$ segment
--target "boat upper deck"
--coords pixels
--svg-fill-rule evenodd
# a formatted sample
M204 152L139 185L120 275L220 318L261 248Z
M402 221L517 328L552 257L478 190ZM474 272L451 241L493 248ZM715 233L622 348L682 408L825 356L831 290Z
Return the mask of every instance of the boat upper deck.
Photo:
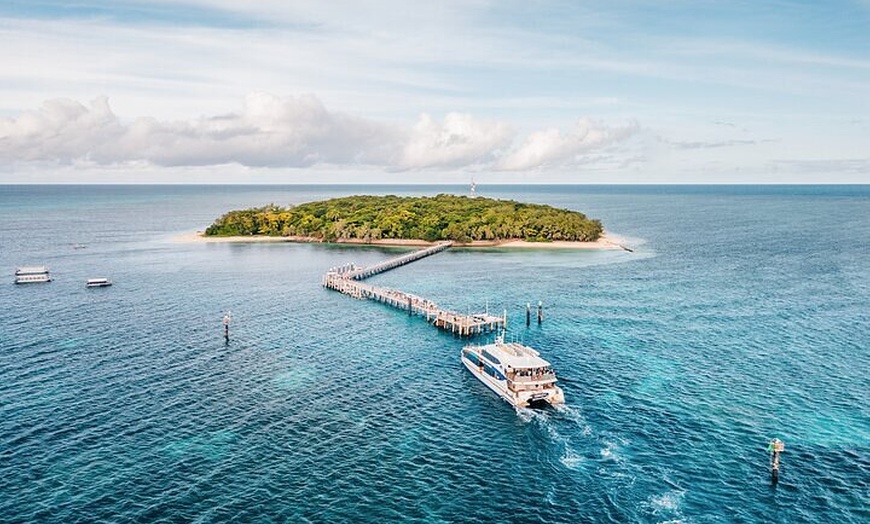
M40 275L49 273L49 268L45 266L24 266L16 268L15 276L26 275Z
M506 343L498 339L495 343L479 346L480 350L487 352L497 359L505 368L509 368L521 370L528 369L535 369L550 368L550 363L539 356L539 353L533 349L517 343Z

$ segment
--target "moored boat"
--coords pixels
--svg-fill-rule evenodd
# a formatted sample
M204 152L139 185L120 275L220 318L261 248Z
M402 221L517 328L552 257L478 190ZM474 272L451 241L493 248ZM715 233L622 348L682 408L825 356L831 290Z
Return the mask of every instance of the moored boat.
M561 388L556 385L557 378L549 362L543 359L536 350L517 343L505 343L502 336L498 336L493 344L479 345L468 345L461 350L461 361L471 373L503 399L515 407L526 407L546 403L553 405L564 403L564 394Z
M95 278L91 279L88 279L85 286L89 288L94 287L104 287L111 286L112 282L106 278Z
M15 284L34 283L49 282L52 280L50 273L49 268L45 266L26 266L17 268L15 274Z

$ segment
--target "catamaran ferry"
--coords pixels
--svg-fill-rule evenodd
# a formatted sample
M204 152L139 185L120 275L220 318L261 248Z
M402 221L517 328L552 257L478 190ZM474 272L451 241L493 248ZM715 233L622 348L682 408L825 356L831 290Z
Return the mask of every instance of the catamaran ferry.
M31 266L29 267L18 267L15 273L15 284L50 282L52 279L48 268L44 266Z
M548 403L552 405L564 403L564 394L561 388L556 385L556 376L549 363L545 360L533 349L517 343L505 343L502 336L497 336L495 343L484 345L468 345L461 350L461 360L471 373L506 401L515 407L526 407L537 404Z

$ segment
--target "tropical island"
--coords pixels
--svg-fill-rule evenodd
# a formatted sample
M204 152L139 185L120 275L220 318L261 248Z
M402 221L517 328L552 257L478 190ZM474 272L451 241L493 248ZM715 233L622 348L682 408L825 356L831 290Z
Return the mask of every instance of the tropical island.
M390 240L435 242L448 240L461 244L497 244L504 241L548 242L596 242L602 237L603 229L600 220L587 218L583 213L537 204L520 203L515 201L441 194L433 197L365 196L349 196L285 207L274 205L227 212L204 231L205 237L241 237L260 236L324 242L383 243Z

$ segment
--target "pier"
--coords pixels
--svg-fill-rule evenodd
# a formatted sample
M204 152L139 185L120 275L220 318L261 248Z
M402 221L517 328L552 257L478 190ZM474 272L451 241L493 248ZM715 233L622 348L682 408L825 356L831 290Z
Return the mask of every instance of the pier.
M376 286L361 281L366 278L410 263L445 250L451 246L453 242L443 242L423 249L392 258L372 266L360 268L352 264L332 268L322 277L322 286L359 299L374 300L406 312L411 315L425 316L427 321L436 327L457 335L466 337L492 332L504 327L505 318L487 313L471 314L463 314L441 308L431 300L398 290Z
M346 277L356 280L361 280L392 269L399 267L440 252L452 246L453 241L441 242L430 247L392 258L378 264L364 268L359 268L349 273Z

